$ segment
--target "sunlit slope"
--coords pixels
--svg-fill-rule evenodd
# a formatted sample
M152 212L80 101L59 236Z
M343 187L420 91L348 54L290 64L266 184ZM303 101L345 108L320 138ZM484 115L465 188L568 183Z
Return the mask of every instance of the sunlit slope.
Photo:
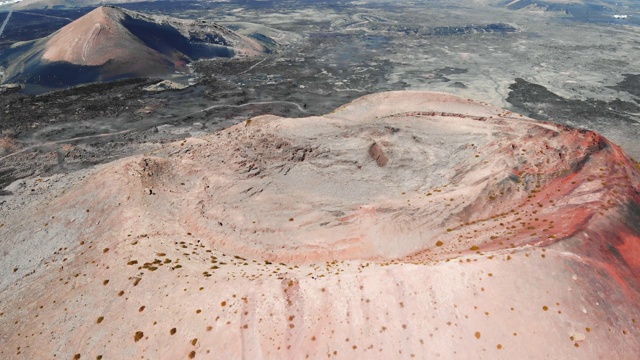
M0 252L5 275L0 281L0 355L4 358L98 358L326 358L464 358L503 359L526 358L634 359L639 350L640 172L618 147L596 133L531 120L501 109L444 94L421 92L392 92L365 96L325 116L294 119L263 115L206 137L174 143L155 153L124 159L88 172L29 182L13 189L15 199L39 199L38 203L15 206L0 226Z
M172 72L186 70L185 65L199 58L250 56L262 53L265 49L255 41L211 22L189 21L163 17L154 17L105 5L94 10L47 37L31 42L15 44L11 49L5 50L5 60L8 64L5 82L34 84L52 87L67 86L96 81L106 81L130 77L158 76Z

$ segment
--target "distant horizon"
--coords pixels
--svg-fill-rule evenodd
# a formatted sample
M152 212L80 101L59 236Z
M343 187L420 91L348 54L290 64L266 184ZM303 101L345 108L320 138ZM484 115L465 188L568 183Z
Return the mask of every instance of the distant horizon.
M7 5L20 2L23 0L7 0L5 1L0 1L0 6Z

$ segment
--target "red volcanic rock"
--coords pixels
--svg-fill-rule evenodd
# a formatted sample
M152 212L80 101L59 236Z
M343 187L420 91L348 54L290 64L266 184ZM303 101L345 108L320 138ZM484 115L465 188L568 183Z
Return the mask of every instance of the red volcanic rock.
M6 276L0 279L0 357L46 357L129 358L146 357L249 358L475 358L498 359L530 358L635 359L640 350L640 172L618 147L596 133L531 120L504 110L444 94L420 92L393 92L365 96L325 116L296 119L262 116L200 139L188 139L151 154L125 159L98 168L64 186L64 177L26 183L21 192L14 184L0 235ZM33 205L18 205L19 196L34 197Z

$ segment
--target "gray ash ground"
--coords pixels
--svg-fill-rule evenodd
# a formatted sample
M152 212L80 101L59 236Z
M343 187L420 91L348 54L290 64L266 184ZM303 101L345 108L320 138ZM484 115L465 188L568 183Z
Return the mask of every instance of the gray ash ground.
M510 86L511 91L507 99L514 107L526 110L522 112L533 118L548 121L554 121L571 125L581 124L594 125L606 120L613 124L624 122L635 123L635 117L629 114L640 113L640 106L635 103L618 99L607 101L593 99L581 100L572 100L561 97L551 92L543 86L531 83L523 79L517 78L514 84Z
M635 100L636 103L640 104L640 74L622 74L625 78L618 85L610 87L616 90L624 91L637 97Z
M523 79L517 78L509 88L511 89L507 101L513 105L513 109L534 119L557 122L575 127L594 130L600 133L615 136L615 141L627 149L638 149L638 139L640 139L640 128L638 121L640 114L640 101L633 102L616 99L609 101L594 99L577 100L564 98L553 93L543 86L531 83ZM640 85L638 75L626 75L626 79L618 85L613 87L636 95Z
M3 120L0 124L0 137L10 138L20 144L6 154L0 154L0 189L17 179L34 176L47 176L55 173L71 171L157 148L166 142L219 130L252 117L266 113L292 117L324 114L366 93L373 92L385 83L383 65L379 65L378 71L369 71L362 75L348 72L350 64L330 67L325 72L311 55L303 58L285 57L280 54L257 59L221 59L197 62L194 67L200 81L186 89L149 92L143 88L160 81L156 79L131 79L110 83L89 85L37 95L15 93L0 97L0 107L3 111ZM347 78L361 91L336 91L333 82L336 77ZM397 89L401 86L385 86L387 90Z
M15 11L12 15L10 25L6 27L0 39L0 51L17 41L27 41L47 36L62 27L92 10L92 8L79 8L77 9L60 9L53 11L36 9L25 11ZM0 21L4 21L6 14L0 14Z
M632 71L640 66L640 51L632 46L638 34L632 22L623 23L610 17L609 10L568 8L533 12L447 3L386 2L278 1L232 0L225 2L179 1L141 2L123 6L136 11L217 22L240 31L248 22L259 25L246 35L265 42L273 52L260 58L203 60L192 64L193 73L168 78L185 82L190 77L193 84L185 89L150 92L143 89L162 79L131 79L105 84L95 84L36 95L7 92L0 95L0 190L17 179L68 172L131 155L153 151L167 142L213 132L264 113L293 117L325 114L358 97L374 92L408 89L449 92L517 111L536 119L555 121L600 132L640 159L640 76ZM13 42L45 36L92 9L52 9L15 13L0 41L0 51Z

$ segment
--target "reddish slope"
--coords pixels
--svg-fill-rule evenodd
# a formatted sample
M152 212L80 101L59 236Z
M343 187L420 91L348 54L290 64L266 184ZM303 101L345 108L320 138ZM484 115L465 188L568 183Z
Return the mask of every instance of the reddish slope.
M103 65L109 61L119 61L122 65L127 64L129 72L138 74L167 72L173 61L167 56L147 47L124 27L122 23L126 14L118 9L110 7L100 7L66 26L54 34L46 43L42 58L51 62L62 61L80 65L94 66Z
M640 349L640 210L640 173L618 147L594 133L533 121L500 109L443 94L415 92L394 92L366 96L326 116L296 119L262 116L201 139L188 139L153 154L126 159L104 166L66 187L62 177L30 182L8 201L0 236L0 252L7 276L0 279L0 357L9 358L73 357L136 358L361 358L604 359L636 359ZM26 197L33 205L19 205Z
M19 53L11 55L6 73L6 82L41 84L45 86L66 86L89 82L139 76L156 76L179 70L185 70L184 66L191 61L202 58L245 56L254 56L263 52L264 48L256 41L235 33L214 23L148 16L138 13L109 6L97 8L46 38L41 39L28 44L20 44Z

